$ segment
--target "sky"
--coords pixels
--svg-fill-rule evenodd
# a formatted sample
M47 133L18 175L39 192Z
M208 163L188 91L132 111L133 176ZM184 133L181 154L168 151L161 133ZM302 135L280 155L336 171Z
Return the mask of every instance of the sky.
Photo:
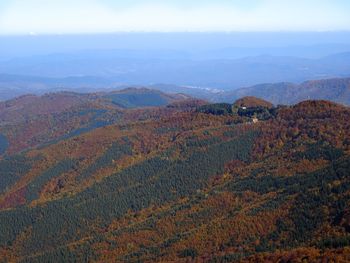
M129 32L222 32L291 31L350 31L350 0L344 0L0 0L0 35L14 35L63 34Z

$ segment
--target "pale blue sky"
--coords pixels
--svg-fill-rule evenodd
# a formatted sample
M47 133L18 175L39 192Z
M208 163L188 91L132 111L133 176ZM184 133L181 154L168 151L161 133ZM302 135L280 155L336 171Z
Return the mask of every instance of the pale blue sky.
M158 31L162 32L185 31L327 31L350 30L350 0L344 0L122 0L0 0L0 34L4 35L13 34L54 34L77 33L96 33L140 31Z

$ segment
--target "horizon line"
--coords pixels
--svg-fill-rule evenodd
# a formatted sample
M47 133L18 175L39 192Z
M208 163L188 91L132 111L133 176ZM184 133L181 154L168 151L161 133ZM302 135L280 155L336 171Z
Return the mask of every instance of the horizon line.
M350 33L350 29L345 29L343 30L266 30L262 31L256 30L257 31L251 30L199 30L181 30L177 31L145 30L116 31L104 32L64 32L60 33L46 32L36 32L34 31L26 33L8 33L4 34L0 33L0 37L23 36L35 37L40 36L60 36L83 35L103 35L126 34L187 34L185 33L192 34L240 34L275 33L320 33L320 34L325 33Z

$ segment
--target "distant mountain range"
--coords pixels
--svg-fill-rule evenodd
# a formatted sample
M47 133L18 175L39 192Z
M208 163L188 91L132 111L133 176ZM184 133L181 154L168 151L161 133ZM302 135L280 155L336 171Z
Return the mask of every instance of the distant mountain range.
M260 84L228 91L207 88L161 84L154 84L146 87L154 91L153 98L159 101L163 95L157 95L158 90L167 94L175 94L180 93L192 97L214 102L226 102L230 103L242 97L249 96L255 96L269 101L276 105L281 104L291 105L304 100L313 99L324 99L339 103L346 105L350 105L350 78L331 78L333 79L312 80L298 84L287 82ZM116 88L91 87L81 88L65 88L58 85L60 79L54 79L35 77L25 77L5 75L0 75L0 101L6 100L29 93L39 95L51 92L58 92L65 90L76 92L83 91L86 93L90 92L109 93L109 92L119 94L113 96L125 96L115 90L125 90L125 86L119 86ZM148 100L148 105L142 105L144 101L139 105L133 105L130 107L139 106L152 106L152 102ZM127 107L128 102L124 101L120 106ZM74 78L68 78L63 81L69 82ZM77 78L75 80L78 82L83 79ZM135 87L127 89L135 91ZM90 78L85 78L87 84ZM91 78L92 83L95 78ZM161 106L156 103L155 106ZM132 99L130 96L127 100Z
M49 88L83 89L88 88L99 88L104 87L109 88L118 86L133 85L149 86L158 83L163 83L181 86L195 86L205 88L228 90L263 83L272 83L284 81L298 83L308 80L350 76L350 53L340 53L319 58L306 58L286 56L275 56L267 55L251 56L243 58L224 58L220 56L213 58L194 58L175 53L170 55L152 54L138 57L137 53L114 50L101 52L83 52L18 58L4 61L0 61L0 77L0 86L15 87L23 87L23 80L27 86L34 88L45 86Z

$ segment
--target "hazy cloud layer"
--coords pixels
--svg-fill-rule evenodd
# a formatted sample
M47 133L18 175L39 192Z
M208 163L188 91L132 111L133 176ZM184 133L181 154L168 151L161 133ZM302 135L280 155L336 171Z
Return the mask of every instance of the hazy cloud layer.
M190 0L186 1L166 0L161 1L157 0L149 1L133 0L129 1L91 0L2 0L0 6L0 34L34 34L49 33L53 34L68 33L89 33L126 31L282 31L315 31L338 30L350 30L350 1L338 0L233 0L201 0Z

